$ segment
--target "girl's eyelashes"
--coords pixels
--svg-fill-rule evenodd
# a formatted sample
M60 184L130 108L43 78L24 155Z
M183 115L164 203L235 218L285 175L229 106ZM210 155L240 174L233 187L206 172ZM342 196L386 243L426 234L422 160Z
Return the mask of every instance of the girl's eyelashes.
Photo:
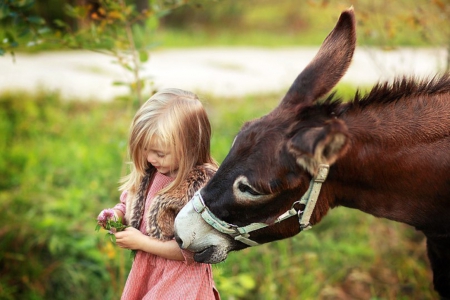
M149 155L150 154L162 159L163 158L164 158L171 153L170 152L167 148L168 147L149 145L151 146L142 147L143 151L143 152L145 155Z

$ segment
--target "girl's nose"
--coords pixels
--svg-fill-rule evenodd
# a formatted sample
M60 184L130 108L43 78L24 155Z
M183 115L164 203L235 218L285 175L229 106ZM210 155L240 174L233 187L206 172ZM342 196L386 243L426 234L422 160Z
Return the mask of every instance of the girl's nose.
M150 163L154 163L155 161L155 156L150 153L148 154L147 155L147 161Z

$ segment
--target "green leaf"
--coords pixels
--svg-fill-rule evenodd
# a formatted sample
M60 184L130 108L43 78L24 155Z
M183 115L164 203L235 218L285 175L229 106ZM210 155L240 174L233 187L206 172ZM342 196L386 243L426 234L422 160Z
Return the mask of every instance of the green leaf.
M76 17L76 15L75 10L73 6L69 4L66 4L64 7L64 11L68 16L72 17Z
M30 22L30 23L42 25L46 23L44 19L40 17L36 16L31 16L26 19Z
M11 4L11 6L18 8L20 8L22 10L27 10L34 6L35 2L34 0L20 0L18 1L13 1Z
M10 10L8 6L3 4L1 5L0 6L0 20L5 18L9 16L10 16Z
M51 32L51 29L48 27L42 27L38 29L38 33L41 34L45 34Z
M171 12L171 10L170 9L167 9L159 11L156 13L156 16L159 20L160 19L170 14Z
M143 50L140 50L142 51L139 51L139 56L140 62L142 62L143 63L148 61L149 57L149 55L147 51Z
M5 32L5 38L3 42L3 43L8 44L9 44L9 47L16 47L18 46L18 42L15 39L13 35L9 32Z
M159 24L159 19L157 18L158 17L152 16L148 18L146 22L146 26L151 30L153 30L157 28L158 28Z
M67 3L64 7L64 10L67 15L74 18L82 19L86 16L87 12L87 8L82 6L72 6L68 4Z
M18 33L18 37L23 37L30 33L30 29L29 27L25 27L23 30Z
M5 38L7 39L7 43L11 43L11 42L15 41L14 37L11 32L7 31L5 33Z
M59 19L55 19L54 21L53 19L53 23L57 26L63 28L67 28L70 26L67 23Z
M254 288L256 284L255 281L251 275L247 274L242 274L238 276L238 279L240 283L246 290L250 290Z

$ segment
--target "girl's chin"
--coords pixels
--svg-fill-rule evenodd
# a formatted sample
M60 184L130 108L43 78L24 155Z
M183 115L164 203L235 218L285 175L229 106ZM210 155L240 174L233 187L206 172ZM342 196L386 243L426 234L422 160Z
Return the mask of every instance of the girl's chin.
M162 169L157 169L158 172L168 177L172 177L175 178L177 174L177 170L175 171L170 171Z

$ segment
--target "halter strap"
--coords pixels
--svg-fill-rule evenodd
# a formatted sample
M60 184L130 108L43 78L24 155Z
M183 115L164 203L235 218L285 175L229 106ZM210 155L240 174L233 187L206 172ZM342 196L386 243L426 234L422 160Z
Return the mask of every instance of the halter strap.
M301 230L307 230L312 228L310 221L311 216L317 202L323 182L325 181L328 175L329 171L329 165L321 164L319 167L318 174L313 178L307 191L302 197L299 204L304 204L305 208L302 214L300 221L300 226Z
M294 202L291 207L291 209L282 214L271 224L261 223L252 223L248 225L240 227L236 225L228 223L216 217L205 204L200 192L201 190L197 191L190 202L191 202L195 211L200 214L204 221L220 232L232 236L234 239L250 246L255 246L260 244L248 238L250 237L249 233L275 224L285 220L295 215L299 217L300 231L311 229L310 220L311 216L317 202L323 182L325 181L329 171L329 165L324 164L320 164L318 174L312 178L308 189L299 201ZM297 204L301 204L305 205L304 211L298 211L293 207Z

